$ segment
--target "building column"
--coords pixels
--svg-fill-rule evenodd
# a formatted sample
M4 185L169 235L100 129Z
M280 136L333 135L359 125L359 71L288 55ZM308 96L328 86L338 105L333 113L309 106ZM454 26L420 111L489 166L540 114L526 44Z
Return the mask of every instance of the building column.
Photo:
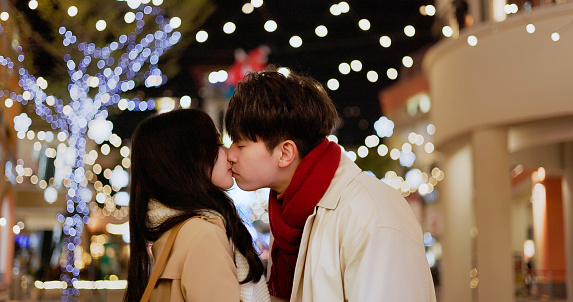
M475 224L477 229L476 248L476 263L478 283L477 288L479 301L488 302L502 302L514 300L514 278L511 242L511 189L507 130L502 128L476 131L472 135L472 143L474 163L474 181L475 197L474 201L475 217Z
M473 181L472 152L470 144L466 141L452 142L447 146L440 146L440 152L444 158L440 163L440 167L444 172L445 176L438 186L440 194L440 205L444 219L443 238L442 244L443 252L440 268L440 287L438 291L439 301L446 302L472 301L472 291L470 287L470 272L472 268L472 241L470 237L470 233L473 227Z
M564 223L566 270L566 284L567 302L573 302L573 142L566 142L564 150L564 173L562 182L563 198L563 217Z
M565 243L563 213L562 181L562 177L546 177L538 176L534 174L534 184L532 197L533 201L534 234L536 245L537 260L536 267L539 294L555 297L563 298L565 295Z

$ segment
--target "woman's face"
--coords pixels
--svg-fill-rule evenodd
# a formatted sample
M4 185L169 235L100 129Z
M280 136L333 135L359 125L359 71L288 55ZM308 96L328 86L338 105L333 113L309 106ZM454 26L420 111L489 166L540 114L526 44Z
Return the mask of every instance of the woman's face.
M214 185L220 188L225 190L230 188L234 185L234 181L232 175L231 164L227 160L227 150L222 144L219 149L219 153L212 172L211 179Z

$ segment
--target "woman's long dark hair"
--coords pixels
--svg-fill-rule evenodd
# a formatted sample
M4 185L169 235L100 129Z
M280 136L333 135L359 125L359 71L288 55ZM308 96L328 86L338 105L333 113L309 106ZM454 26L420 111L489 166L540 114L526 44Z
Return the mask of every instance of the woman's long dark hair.
M156 240L169 229L204 210L213 210L221 214L225 219L227 236L239 251L247 258L249 265L249 275L240 282L259 281L263 273L263 266L253 246L251 235L244 225L232 201L221 188L216 187L211 180L211 174L217 158L220 144L219 134L210 117L200 110L184 109L152 116L141 122L137 127L132 138L130 204L129 214L130 238L130 254L128 280L128 287L123 301L140 301L151 272L150 258L147 249L147 244ZM183 214L172 218L155 228L148 228L148 203L152 198L173 209L181 210Z

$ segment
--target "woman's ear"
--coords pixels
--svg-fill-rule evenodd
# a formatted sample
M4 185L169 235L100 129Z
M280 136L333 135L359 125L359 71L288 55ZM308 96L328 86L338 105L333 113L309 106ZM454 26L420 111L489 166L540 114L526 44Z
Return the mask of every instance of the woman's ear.
M290 140L285 140L277 146L279 153L280 151L279 164L279 168L284 168L290 166L293 162L297 163L299 160L299 154L298 149L294 141Z

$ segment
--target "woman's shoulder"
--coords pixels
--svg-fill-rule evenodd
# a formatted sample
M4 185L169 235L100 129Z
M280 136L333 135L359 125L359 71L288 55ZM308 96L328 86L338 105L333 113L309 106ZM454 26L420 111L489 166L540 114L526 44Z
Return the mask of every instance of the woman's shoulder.
M221 261L221 257L225 257L232 258L232 250L226 235L225 229L219 226L216 221L211 220L200 217L192 217L185 221L178 233L165 268L162 274L162 278L167 278L176 279L181 277L185 267L197 265L197 261L204 261L208 262ZM158 256L164 244L157 242L162 246L158 246L155 250L154 254ZM168 235L169 232L163 235Z
M223 222L221 218L217 216L208 217L200 215L202 216L195 216L190 218L183 222L183 225L180 232L194 232L204 230L216 230L220 229L225 231L225 227Z
M186 242L189 244L196 240L214 239L217 238L223 241L228 241L225 228L222 220L218 217L194 216L185 221L182 226L177 237L176 243L182 242Z

